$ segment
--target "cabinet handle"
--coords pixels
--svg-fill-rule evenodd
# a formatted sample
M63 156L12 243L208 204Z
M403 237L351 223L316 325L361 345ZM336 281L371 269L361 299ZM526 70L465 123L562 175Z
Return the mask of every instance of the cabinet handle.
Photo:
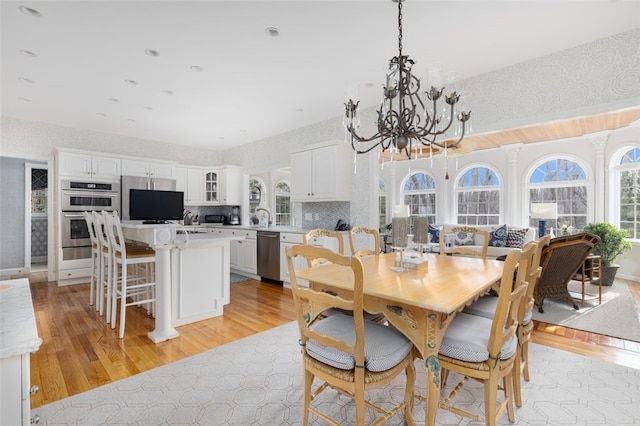
M32 416L30 420L30 423L33 424L39 424L40 418L40 416L36 414L37 415Z
M36 385L34 385L30 388L29 393L31 394L35 394L39 391L39 387L36 383Z

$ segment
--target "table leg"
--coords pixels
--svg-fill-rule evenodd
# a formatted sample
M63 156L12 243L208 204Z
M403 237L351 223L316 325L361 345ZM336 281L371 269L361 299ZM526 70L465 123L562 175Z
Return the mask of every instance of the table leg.
M170 247L166 246L155 247L156 257L156 299L155 322L155 329L148 333L148 337L155 343L157 343L178 337L179 333L171 326L171 280L170 257Z

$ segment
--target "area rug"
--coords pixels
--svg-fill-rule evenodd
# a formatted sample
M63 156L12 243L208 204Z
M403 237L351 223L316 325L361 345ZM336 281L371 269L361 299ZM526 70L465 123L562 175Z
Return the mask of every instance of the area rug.
M252 278L242 275L231 272L230 275L230 281L231 285L233 283L241 282L249 280L253 279Z
M299 425L301 420L302 388L302 369L297 324L293 322L202 353L32 410L32 415L39 414L40 424L49 426L124 425ZM531 381L523 384L523 407L516 410L518 425L640 424L640 371L592 359L532 343L530 350ZM351 425L355 417L352 403L337 394L328 394L318 401L345 425ZM368 394L372 400L384 405L402 398L404 378L400 377L383 389ZM481 386L473 382L459 394L466 408L482 410L483 399ZM437 414L438 425L459 425L478 424L441 410ZM425 375L423 362L416 360L417 376L416 389L424 395ZM424 404L417 400L414 414L418 424L424 424ZM397 414L386 424L403 425L403 419ZM505 413L498 424L511 425ZM325 424L312 415L310 425ZM448 387L456 384L453 374L448 381ZM371 412L367 412L367 425L371 422Z
M612 286L602 286L602 305L598 304L597 297L585 301L585 306L581 308L581 301L576 302L581 309L575 310L567 301L560 299L545 299L543 305L544 313L540 313L534 306L533 318L539 321L624 339L640 342L640 323L636 314L636 308L628 286L640 284L623 280L616 280ZM581 282L571 281L568 287L571 293L581 295ZM599 286L589 283L585 284L586 293L597 295Z

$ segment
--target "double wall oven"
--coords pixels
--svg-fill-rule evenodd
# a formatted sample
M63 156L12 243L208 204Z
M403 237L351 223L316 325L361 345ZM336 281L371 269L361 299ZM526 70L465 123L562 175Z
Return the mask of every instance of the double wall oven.
M120 207L120 182L110 183L89 182L70 180L61 180L61 235L62 261L85 259L91 258L91 241L83 213L85 211L117 211Z

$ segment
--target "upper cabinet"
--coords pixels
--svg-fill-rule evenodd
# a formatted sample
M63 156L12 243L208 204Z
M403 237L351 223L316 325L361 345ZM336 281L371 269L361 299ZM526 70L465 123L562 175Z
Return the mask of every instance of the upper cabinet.
M292 153L291 160L292 172L291 176L292 192L291 201L296 202L331 201L350 201L352 168L352 153L344 148L343 144L334 144Z
M237 166L223 166L213 169L204 169L204 205L240 205L242 201L242 188L243 176L242 169Z
M203 204L204 196L204 173L202 167L176 167L176 191L182 191L184 194L184 205L199 205Z
M58 152L57 156L59 176L70 177L78 177L115 180L119 180L121 173L121 160L118 158L70 152Z
M176 168L175 164L168 162L167 163L161 162L151 162L143 160L123 159L122 162L122 175L127 176L132 176L156 178L176 179Z

